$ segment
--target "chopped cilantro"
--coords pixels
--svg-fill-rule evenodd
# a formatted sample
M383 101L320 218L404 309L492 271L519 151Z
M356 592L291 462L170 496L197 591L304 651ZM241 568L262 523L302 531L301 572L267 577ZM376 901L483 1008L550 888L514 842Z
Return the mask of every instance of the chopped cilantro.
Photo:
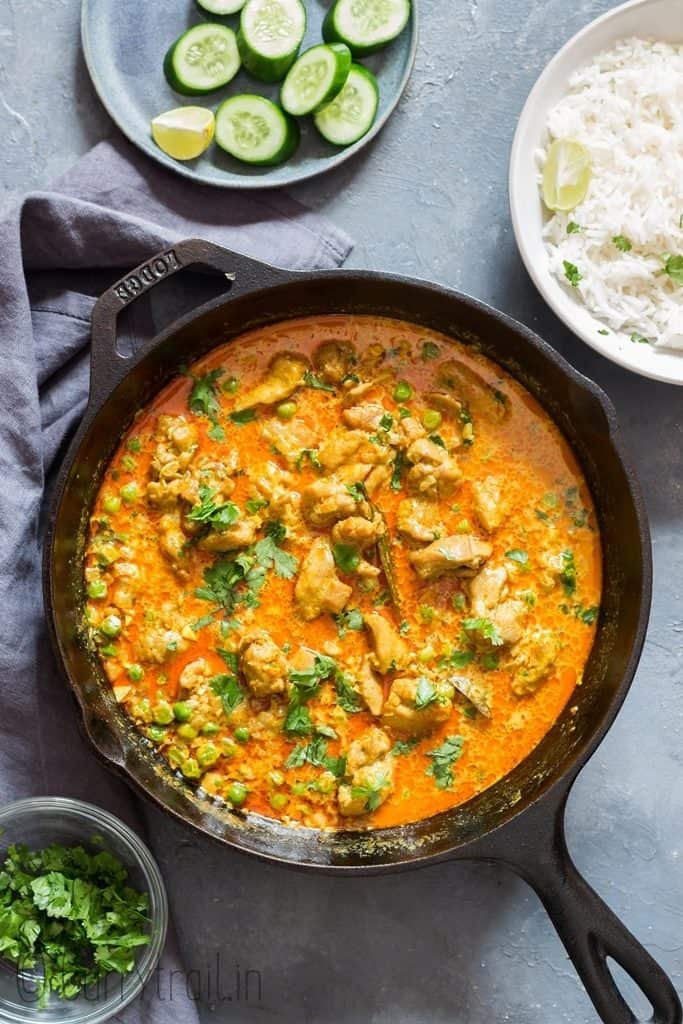
M256 410L252 408L248 408L243 410L230 413L229 417L232 422L238 425L244 425L255 420L257 416Z
M347 492L353 497L356 502L362 501L365 497L366 493L364 484L361 482L356 482L351 484L347 484L346 487Z
M236 652L233 652L223 648L217 648L216 652L236 676L238 669L238 656Z
M361 710L360 698L358 693L350 684L345 675L341 672L337 672L335 678L335 682L337 701L340 707L348 713L355 713Z
M463 628L466 634L477 634L480 639L487 640L494 646L502 646L503 640L498 629L491 620L484 618L468 618L463 620Z
M567 280L568 280L572 287L577 287L579 283L582 279L582 275L576 265L566 260L563 260L564 273Z
M339 637L344 637L349 630L354 631L359 631L363 629L364 623L363 615L358 608L346 610L334 616L334 619L337 625Z
M414 737L407 740L400 740L396 741L391 751L394 756L401 756L410 753L419 744L419 738Z
M433 342L429 341L425 341L422 346L421 355L423 361L433 360L439 357L440 351L439 347Z
M94 853L81 846L52 846L32 851L26 845L9 845L0 874L0 948L2 955L22 969L40 967L42 975L37 991L37 1008L45 1008L51 991L63 1000L72 1000L86 987L95 985L110 972L127 974L135 970L135 949L150 942L147 894L132 888L125 865L103 848Z
M213 622L214 618L214 613L210 613L205 615L194 621L191 625L191 629L196 632L200 630Z
M220 699L226 715L230 716L235 709L245 701L246 697L244 691L235 676L227 674L218 674L209 680L209 684L212 690Z
M488 671L492 671L498 669L499 665L499 655L494 652L489 652L482 655L480 659L480 663L483 668Z
M390 414L385 412L381 417L379 421L379 428L386 432L390 430L393 425L394 420Z
M218 504L214 501L216 490L200 485L199 490L200 503L190 510L187 517L191 521L205 525L218 532L223 532L235 523L239 517L239 508L231 501Z
M295 464L298 471L302 470L305 460L308 459L313 468L319 471L322 471L323 467L319 459L318 449L306 448L300 452Z
M332 553L337 567L344 573L349 574L354 573L360 562L361 557L358 549L355 545L343 543L333 544Z
M278 546L286 538L286 528L278 521L269 521L265 526L266 537L254 544L254 553L260 566L265 569L273 569L277 577L290 580L294 575L298 567L298 560L292 555L284 551Z
M429 436L429 440L434 444L446 450L446 445L444 439L438 434L434 433Z
M433 777L438 789L448 789L454 782L453 766L463 753L464 737L457 735L452 735L447 737L439 747L427 752L427 756L433 761L426 770L426 774Z
M396 492L400 490L402 485L402 477L407 465L407 460L403 450L397 451L392 466L392 474L390 484L391 489Z
M522 549L510 549L505 553L505 557L521 565L527 565L529 561L529 557L527 551Z
M352 786L351 791L351 795L353 799L364 799L364 809L367 811L373 811L377 809L382 802L382 792L391 785L388 777L380 777L374 785L360 785Z
M247 499L245 503L245 507L248 513L253 515L257 513L268 506L269 502L265 499Z
M573 551L566 550L561 553L562 568L559 574L559 578L566 595L570 596L575 593L577 581L577 577L575 561Z
M219 423L220 407L217 397L217 382L224 372L220 367L201 377L193 378L194 382L188 400L189 409L196 415L202 415L209 419L212 425L211 437L215 440L220 441L224 440L224 432Z
M578 223L573 221L569 221L566 228L566 233L571 234L580 232L582 229Z
M632 242L625 236L621 234L612 237L612 242L620 252L627 252L632 250Z
M423 710L432 704L440 702L439 694L430 681L425 677L420 677L417 682L414 704L416 710Z
M610 332L606 329L598 329L598 333L599 335L608 336Z
M335 394L336 392L334 387L325 383L310 370L305 370L303 377L303 381L305 385L313 389Z
M450 653L440 658L438 662L439 668L444 669L451 668L460 669L465 667L473 661L475 656L473 652L468 650L452 650Z
M683 255L669 255L665 257L664 273L668 275L674 283L679 285L683 284Z
M630 342L638 344L651 344L651 340L641 334L637 332L632 332L630 336Z

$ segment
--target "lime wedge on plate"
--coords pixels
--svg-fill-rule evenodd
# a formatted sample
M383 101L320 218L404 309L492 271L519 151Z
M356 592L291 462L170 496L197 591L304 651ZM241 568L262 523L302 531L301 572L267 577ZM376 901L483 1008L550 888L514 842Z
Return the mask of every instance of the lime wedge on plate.
M591 156L585 146L576 140L563 138L553 141L549 148L543 172L543 196L545 204L550 210L567 212L574 209L586 196L591 178Z
M151 131L153 139L165 153L177 160L192 160L202 154L210 144L214 136L215 120L213 112L207 108L196 106L185 106L168 111L157 116L151 121Z

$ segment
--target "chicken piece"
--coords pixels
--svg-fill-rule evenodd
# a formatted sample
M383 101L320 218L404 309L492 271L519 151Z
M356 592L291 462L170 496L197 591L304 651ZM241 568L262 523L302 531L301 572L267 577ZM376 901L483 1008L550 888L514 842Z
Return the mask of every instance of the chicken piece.
M425 677L406 677L394 679L382 712L382 722L396 733L417 736L426 734L448 720L452 709L453 689L451 685L445 682L433 683Z
M360 430L372 434L380 433L389 444L398 444L402 437L394 428L393 421L389 427L389 423L395 419L380 402L368 402L347 408L342 413L342 418L347 426L355 430ZM381 426L384 420L385 426Z
M539 628L524 636L513 648L513 662L515 673L512 684L512 692L518 696L525 696L534 692L551 671L561 648L560 638L551 630Z
M415 493L428 497L443 497L452 493L460 481L462 474L455 459L444 448L425 437L412 442L406 452L408 460L413 464L406 477L408 486Z
M334 471L348 463L358 463L370 466L380 464L386 464L391 461L393 453L387 445L375 444L369 440L369 435L361 430L348 430L342 427L335 427L319 448L318 456L321 464L327 471Z
M314 481L301 492L301 510L304 517L311 525L320 528L328 527L337 521L352 516L361 515L366 516L370 514L369 504L364 501L357 502L355 495L350 492L347 485L334 477Z
M404 499L399 503L397 515L397 528L399 533L411 540L421 543L429 543L440 538L445 532L443 525L439 518L438 507L433 503L419 499Z
M490 532L496 530L502 523L505 510L502 498L500 481L491 475L480 481L474 481L472 485L475 512L483 527Z
M290 353L280 353L273 358L263 379L251 389L237 396L233 411L237 412L262 404L272 404L287 398L300 386L304 374L308 366L307 360L302 356Z
M515 599L506 599L507 593L508 571L503 567L486 566L468 583L472 617L489 620L495 627L499 638L503 644L515 644L522 635L523 623L528 610L523 601Z
M339 809L341 814L348 817L357 816L374 810L381 805L392 792L395 767L394 759L390 755L391 741L378 727L372 726L350 744L347 757L347 771L351 779L339 787L338 794Z
M347 754L347 771L352 776L360 769L379 760L389 753L392 747L391 739L378 726L372 726L363 732L350 744Z
M373 670L369 655L365 654L362 659L360 670L356 678L359 692L369 711L378 718L381 714L384 700L384 691Z
M342 340L336 340L321 343L313 354L313 364L321 378L328 384L339 385L346 378L357 361L356 351L350 342Z
M240 669L249 688L256 698L265 698L285 692L289 667L283 653L265 630L258 630L244 637L240 645Z
M367 493L370 497L374 497L391 479L392 475L392 468L388 465L378 465L372 467L369 473L365 478L365 488Z
M247 473L259 495L268 502L267 513L269 517L280 519L287 528L290 537L294 537L300 524L300 514L299 509L301 496L295 488L295 476L290 472L282 468L272 461L265 463L258 463L247 468Z
M315 433L300 419L293 419L287 423L275 418L270 418L262 428L262 435L276 450L282 456L291 464L296 464L301 457L303 449L314 449L318 443Z
M198 542L197 547L203 550L213 552L223 552L235 550L246 547L253 543L256 539L257 532L261 524L260 518L255 517L242 517L231 526L223 530L212 530Z
M440 391L426 393L426 398L430 407L434 408L445 414L455 418L459 418L462 411L462 403L448 393Z
M435 579L447 573L452 573L461 577L474 575L485 561L490 557L493 550L491 544L471 535L464 534L451 536L433 542L421 550L411 552L408 557L411 564L420 578L427 580Z
M411 416L400 420L400 427L403 433L403 441L405 446L408 446L415 441L427 437L427 431L418 420Z
M342 611L352 593L352 588L338 578L330 546L326 539L316 538L312 543L307 555L303 562L295 587L295 597L301 611L303 621L310 621L324 612L336 614Z
M405 666L408 660L409 652L408 646L387 618L377 611L370 611L365 616L364 621L371 634L374 648L374 664L382 675L390 671L399 670Z
M205 456L197 460L191 467L189 472L179 481L178 492L179 496L190 505L200 504L202 494L205 488L213 493L213 498L218 505L230 497L235 488L234 475L238 473L240 468L239 455L235 450L231 450L224 459L218 460Z
M151 479L147 486L147 496L151 503L161 508L173 508L177 502L181 479L187 471L196 451L198 434L196 425L187 422L183 416L172 416L164 414L158 417L156 436L158 440L150 465L150 473Z
M138 644L138 652L139 660L161 664L173 653L186 647L180 633L176 630L156 626L142 632Z
M493 385L488 383L481 374L459 359L452 358L439 365L438 376L440 383L454 393L474 416L481 416L498 423L508 415L508 402L505 394Z
M159 545L176 570L180 568L179 563L184 554L187 537L180 527L180 518L178 512L163 514L159 521Z
M335 524L331 532L331 539L334 544L343 544L352 545L363 551L377 544L379 538L385 535L386 529L382 516L375 516L372 520L359 516L351 516Z
M179 678L179 685L182 690L189 691L193 691L199 688L214 674L207 660L203 658L199 658L187 664L183 669Z

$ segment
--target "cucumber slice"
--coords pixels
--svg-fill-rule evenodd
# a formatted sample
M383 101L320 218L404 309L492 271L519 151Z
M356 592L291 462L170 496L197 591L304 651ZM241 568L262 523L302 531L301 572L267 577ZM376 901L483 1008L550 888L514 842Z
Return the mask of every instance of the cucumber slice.
M328 42L343 42L350 48L355 58L375 52L396 38L403 30L409 19L411 9L410 0L336 0L323 21L323 38Z
M241 10L247 0L195 0L196 6L205 13L220 17L231 15Z
M269 165L284 162L297 148L300 136L298 124L271 101L264 97L253 94L241 94L230 98L223 102L216 113L215 141L223 149L238 160L255 165Z
M296 59L306 29L306 12L301 0L248 0L241 14L237 40L244 67L256 78L266 82L273 82L282 79Z
M345 44L319 44L304 52L295 62L287 74L280 93L280 102L286 111L295 116L302 116L317 112L334 99L341 90L348 76L351 65L351 52Z
M180 36L169 49L164 60L164 71L171 88L179 93L187 95L202 95L217 90L232 80L240 68L240 59L234 31L226 26L212 22L207 22L192 27Z
M357 64L352 64L345 84L336 98L314 116L314 122L319 132L327 141L339 146L347 146L357 141L368 132L375 119L379 98L378 86L374 75L366 68Z

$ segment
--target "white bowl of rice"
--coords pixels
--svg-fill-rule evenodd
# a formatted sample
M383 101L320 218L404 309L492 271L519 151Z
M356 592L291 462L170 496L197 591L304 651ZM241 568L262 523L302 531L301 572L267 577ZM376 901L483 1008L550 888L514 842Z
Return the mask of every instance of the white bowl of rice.
M521 256L536 286L557 315L587 344L618 364L640 374L669 383L683 384L683 0L632 0L597 19L573 37L548 64L529 95L518 124L511 152L509 186L513 226ZM557 138L579 141L590 153L591 179L585 198L571 211L552 211L543 203L541 181L549 145Z

